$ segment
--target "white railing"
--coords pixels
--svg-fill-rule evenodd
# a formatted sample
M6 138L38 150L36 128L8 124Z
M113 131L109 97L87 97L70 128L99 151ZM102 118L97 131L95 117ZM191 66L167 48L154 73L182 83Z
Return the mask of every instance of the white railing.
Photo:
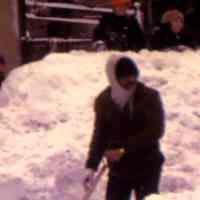
M62 22L71 23L86 24L90 24L97 25L99 22L100 21L95 19L91 19L75 18L69 18L53 17L44 17L33 15L35 14L26 13L26 18L31 19L39 20L50 21L55 21Z
M112 9L108 8L94 7L90 7L82 5L67 3L53 3L47 2L49 3L42 2L38 2L30 0L26 0L26 5L32 6L36 6L52 8L69 9L82 11L99 12L108 13L112 13Z
M88 38L66 38L68 39L60 38L55 38L57 37L51 38L46 37L40 38L32 38L22 37L21 40L32 42L37 42L35 43L39 42L56 43L64 42L62 43L78 43L76 42L83 43L92 42L92 39Z

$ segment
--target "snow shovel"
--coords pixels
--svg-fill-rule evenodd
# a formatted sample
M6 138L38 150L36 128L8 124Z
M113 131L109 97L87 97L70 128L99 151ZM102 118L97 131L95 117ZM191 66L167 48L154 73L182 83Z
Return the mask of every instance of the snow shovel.
M102 176L105 172L107 168L107 163L104 163L97 174L96 175L94 179L93 184L90 188L90 189L87 190L84 195L82 199L83 200L89 200L92 194L96 188L98 183L99 183L100 180Z

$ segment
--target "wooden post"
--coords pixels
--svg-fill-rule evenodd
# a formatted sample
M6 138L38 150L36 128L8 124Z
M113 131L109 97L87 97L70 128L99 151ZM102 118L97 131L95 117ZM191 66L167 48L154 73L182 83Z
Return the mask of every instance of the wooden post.
M5 57L8 68L9 69L13 68L20 65L21 63L21 58L20 41L19 20L18 0L1 0L0 3L0 30L1 28L0 35L0 54L1 54Z
M18 8L17 6L18 13L17 15L19 22L18 21L19 27L19 33L20 37L25 36L26 32L26 16L25 18L26 9L25 0L17 0L18 2L17 4Z
M152 5L152 0L147 0L147 12L148 26L148 32L151 32L153 27L153 17L152 8L153 10Z

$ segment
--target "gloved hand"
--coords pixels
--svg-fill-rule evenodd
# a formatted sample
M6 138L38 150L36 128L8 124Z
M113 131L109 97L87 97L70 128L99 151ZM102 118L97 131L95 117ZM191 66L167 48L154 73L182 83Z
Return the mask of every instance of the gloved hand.
M189 47L188 47L184 45L178 45L177 47L177 51L184 52L182 51L189 50Z
M124 154L125 152L126 151L122 148L118 148L120 149L115 149L111 150L113 149L105 151L105 156L109 162L112 162L119 161Z
M95 175L95 171L92 169L87 169L86 176L84 180L83 186L84 184L84 188L86 191L90 190L90 189L93 184Z
M107 48L105 42L101 40L100 40L93 42L92 46L92 50L94 50L98 52L107 50Z

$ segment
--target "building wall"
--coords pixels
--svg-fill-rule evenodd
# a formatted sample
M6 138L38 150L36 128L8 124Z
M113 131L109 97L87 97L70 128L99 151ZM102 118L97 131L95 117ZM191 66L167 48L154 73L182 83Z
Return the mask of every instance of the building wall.
M5 58L9 69L17 66L20 65L21 61L20 50L20 44L19 37L20 33L19 28L18 5L18 0L1 0L0 3L0 52Z

